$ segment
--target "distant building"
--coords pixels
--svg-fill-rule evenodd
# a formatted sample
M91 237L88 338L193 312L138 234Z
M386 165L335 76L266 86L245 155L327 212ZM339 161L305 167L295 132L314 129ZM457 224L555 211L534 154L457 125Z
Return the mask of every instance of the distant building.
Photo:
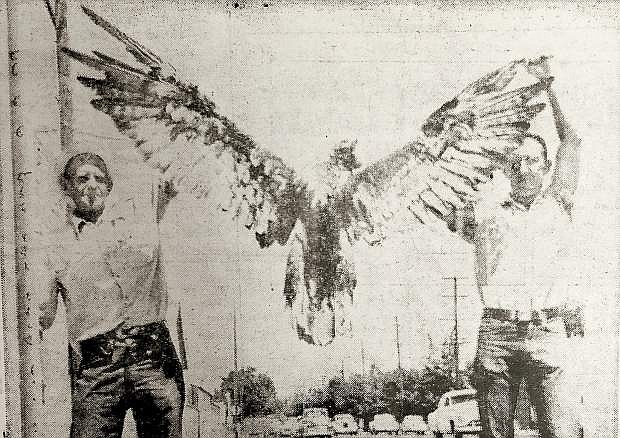
M198 384L188 383L187 399L185 405L185 409L183 423L183 434L184 438L204 438L220 436L224 436L224 431L227 411L225 403L215 401L214 396Z

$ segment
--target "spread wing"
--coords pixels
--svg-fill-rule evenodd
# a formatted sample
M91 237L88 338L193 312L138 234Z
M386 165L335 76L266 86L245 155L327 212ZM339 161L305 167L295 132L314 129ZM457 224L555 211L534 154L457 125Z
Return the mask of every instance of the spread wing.
M423 136L354 175L342 194L342 202L347 203L344 225L353 239L364 235L370 243L379 242L383 237L385 228L396 214L405 209L424 225L449 220L454 212L477 200L480 183L490 183L493 170L500 168L507 154L516 148L529 133L530 121L545 107L545 103L529 103L548 86L549 80L514 89L506 90L523 61L514 61L472 83L454 98L432 113L422 127Z
M132 139L148 164L160 170L169 192L174 193L181 191L190 192L230 212L255 233L260 246L267 246L274 242L285 243L305 202L305 188L292 169L276 156L257 146L253 140L238 129L233 122L218 113L214 103L199 93L198 88L177 79L175 69L150 50L89 9L82 7L85 14L95 23L121 42L139 65L132 65L97 51L89 55L65 48L70 56L84 64L104 73L105 78L77 77L82 84L95 90L97 97L90 102L98 110L110 116L119 130Z

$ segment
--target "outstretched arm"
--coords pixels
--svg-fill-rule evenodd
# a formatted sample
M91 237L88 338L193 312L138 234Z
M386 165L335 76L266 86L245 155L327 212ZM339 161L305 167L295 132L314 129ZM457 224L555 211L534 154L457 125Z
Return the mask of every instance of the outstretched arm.
M557 98L553 89L549 88L548 93L549 99L551 104L557 131L560 141L560 146L556 155L556 163L550 188L551 192L564 206L569 213L571 211L574 201L574 195L578 183L581 147L582 140L568 123L560 108Z
M560 107L557 95L549 83L547 91L558 136L560 141L560 145L556 154L555 168L552 177L552 181L547 191L559 201L570 214L574 201L574 194L576 190L578 181L581 145L581 139L570 125ZM548 57L543 56L528 62L527 67L529 72L539 79L551 78Z

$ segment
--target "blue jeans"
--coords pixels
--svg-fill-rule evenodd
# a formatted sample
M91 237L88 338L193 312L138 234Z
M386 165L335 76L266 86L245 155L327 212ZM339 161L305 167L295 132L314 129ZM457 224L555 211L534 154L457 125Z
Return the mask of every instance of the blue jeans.
M127 364L112 363L107 365L84 369L72 365L72 415L71 438L121 438L126 413L128 409L132 409L139 438L159 437L164 438L182 438L182 418L184 399L184 387L182 369L172 345L168 346L172 348L173 360L166 367L147 359L135 363Z
M478 394L478 402L482 427L482 438L514 438L514 427L515 411L520 382L525 379L529 396L536 413L540 438L579 438L581 433L573 403L574 396L567 394L562 365L569 360L578 360L571 358L563 319L558 317L542 322L520 321L506 321L483 317L479 331L478 346L474 368L475 369L473 382Z

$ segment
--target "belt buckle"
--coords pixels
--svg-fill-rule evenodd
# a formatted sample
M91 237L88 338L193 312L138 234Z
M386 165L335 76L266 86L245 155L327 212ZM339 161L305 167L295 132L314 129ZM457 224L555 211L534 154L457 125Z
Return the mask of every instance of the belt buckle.
M124 327L124 323L116 327L113 331L113 335L114 339L122 341L126 339L129 335L126 327Z
M112 353L111 362L114 363L118 363L125 359L126 354L128 350L127 346L123 343L116 343Z

